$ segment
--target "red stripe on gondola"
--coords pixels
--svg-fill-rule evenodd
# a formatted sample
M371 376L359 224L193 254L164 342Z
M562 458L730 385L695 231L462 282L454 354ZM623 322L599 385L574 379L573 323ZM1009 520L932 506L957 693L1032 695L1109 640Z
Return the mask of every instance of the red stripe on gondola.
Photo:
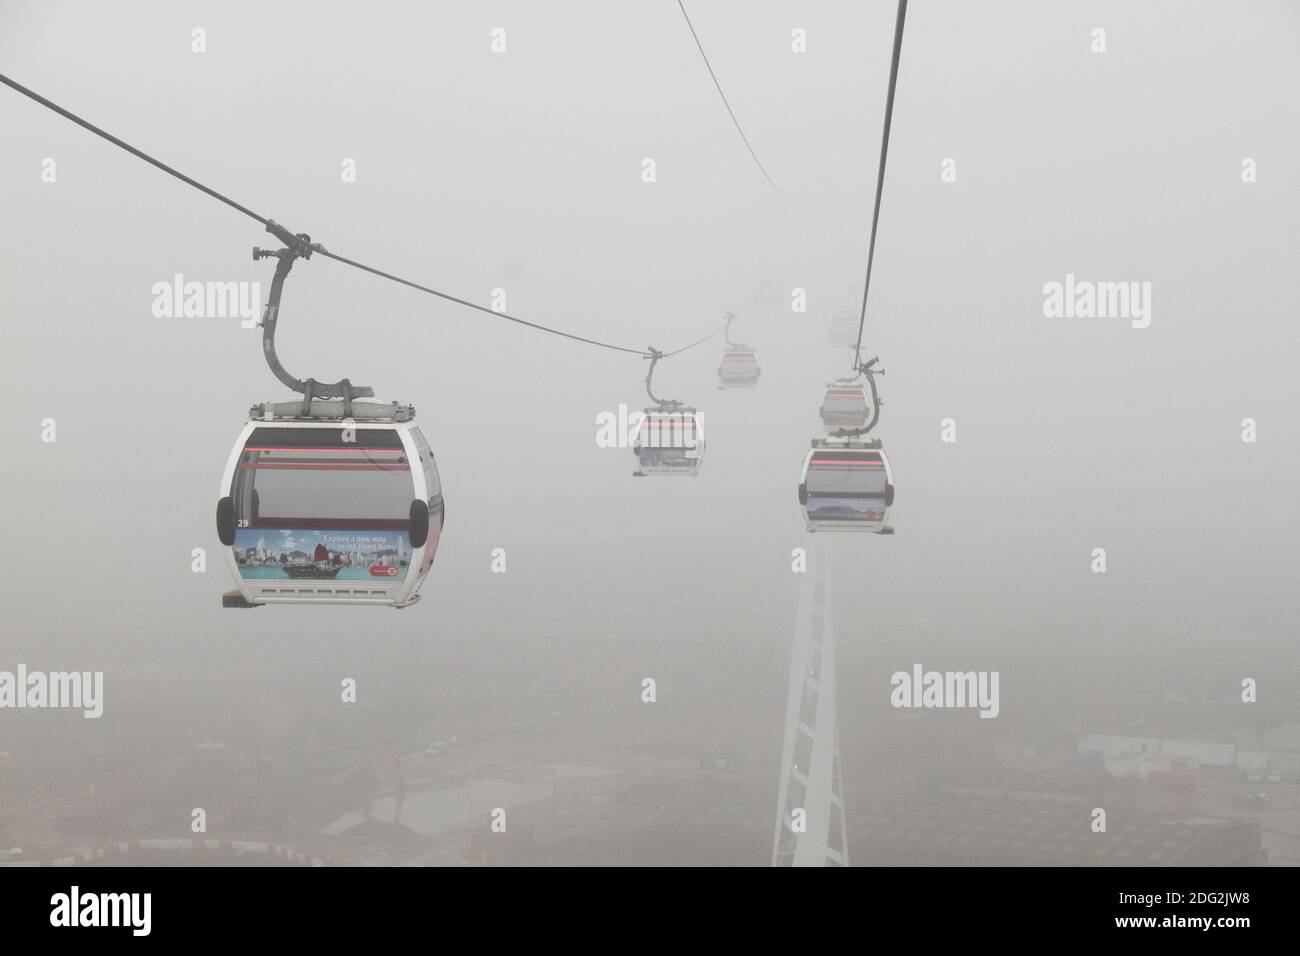
M346 471L364 471L409 472L411 466L397 463L349 464L277 463L241 464L237 465L236 470L318 470L339 472Z
M809 491L809 499L820 498L832 499L849 498L858 498L883 499L886 495L882 492L858 492L836 491Z
M244 451L270 452L325 453L404 454L404 449L398 448L385 448L381 449L363 448L329 448L274 446L245 446Z
M251 521L247 528L261 530L348 530L369 531L380 530L405 532L409 530L409 518L393 519L314 518L310 517L262 517Z

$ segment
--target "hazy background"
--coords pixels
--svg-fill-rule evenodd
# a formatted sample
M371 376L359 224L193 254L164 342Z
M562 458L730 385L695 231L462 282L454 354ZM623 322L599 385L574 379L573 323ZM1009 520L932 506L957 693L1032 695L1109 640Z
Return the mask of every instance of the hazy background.
M849 371L849 352L828 343L826 321L860 297L895 11L891 2L701 2L687 6L733 108L787 203L761 177L725 113L675 2L43 3L0 1L0 71L233 198L338 252L482 303L504 286L512 314L632 347L673 348L704 334L770 278L783 300L746 311L734 335L758 348L763 376L756 392L716 390L717 342L662 364L655 391L697 404L707 423L707 460L695 480L633 480L631 451L595 447L596 415L642 404L645 362L528 331L317 258L297 265L286 287L278 350L292 374L372 385L379 397L413 403L440 465L449 515L437 561L416 608L221 609L228 580L212 520L223 465L251 403L285 397L260 358L260 332L231 319L153 318L155 281L271 281L249 248L274 244L255 224L7 89L0 91L0 307L4 385L0 668L105 670L105 718L0 713L0 750L59 749L66 738L111 755L138 719L162 740L188 720L213 737L254 698L336 707L339 679L357 677L363 705L454 678L503 715L519 706L496 677L520 669L597 724L596 699L622 702L626 721L672 721L687 736L726 720L779 748L787 648L798 589L790 549L808 544L794 492L825 380ZM1010 722L1063 723L1069 700L1133 676L1158 683L1174 661L1229 694L1249 675L1278 720L1300 716L1295 682L1274 680L1297 660L1296 362L1300 8L1293 3L921 3L911 5L905 33L865 350L882 358L883 437L898 487L894 535L834 541L841 701L883 707L896 668L1003 669L1001 719L969 722L990 741ZM1082 279L1152 283L1152 323L1141 331L1123 319L1044 319L1042 286L1070 272ZM643 676L725 673L743 661L763 663L752 683L712 685L689 714L638 702ZM1117 732L1136 717L1122 695L1096 732ZM1107 548L1108 574L1090 573L1092 548ZM208 573L190 573L194 547L208 548ZM1240 182L1242 157L1258 161L1258 183ZM790 53L792 28L807 30L808 53ZM956 418L958 442L939 442L942 418ZM1242 418L1257 419L1258 443L1241 443ZM1095 26L1107 29L1107 54L1089 52ZM794 287L807 289L807 314L789 311ZM494 27L506 29L508 53L489 52ZM939 181L943 158L957 159L957 183ZM44 417L57 419L57 444L40 442ZM207 30L207 53L190 52L193 28ZM507 549L508 573L490 573L496 547ZM40 182L44 158L57 160L57 184ZM641 182L642 158L656 159L658 182ZM340 181L343 158L357 160L357 183Z

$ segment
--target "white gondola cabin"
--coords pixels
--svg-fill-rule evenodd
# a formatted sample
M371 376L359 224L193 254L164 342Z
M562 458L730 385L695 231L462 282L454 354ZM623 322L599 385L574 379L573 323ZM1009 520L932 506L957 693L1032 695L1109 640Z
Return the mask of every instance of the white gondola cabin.
M664 475L695 476L702 463L705 447L702 423L696 409L682 406L674 408L648 408L644 410L633 449L639 462L635 476Z
M893 529L885 524L894 497L892 472L880 440L831 439L815 440L803 462L798 495L809 532L821 531L891 533Z
M824 393L819 410L819 414L826 431L831 432L842 429L851 430L864 428L869 420L871 412L865 386L857 384L837 383L829 383Z
M720 385L725 388L755 387L761 372L755 350L744 346L727 348L722 354L718 370Z
M415 602L436 554L445 518L441 484L433 454L409 407L359 402L372 408L363 418L360 409L349 419L282 418L258 406L241 432L225 468L217 511L218 531L238 592L227 595L226 606L257 606L267 604L365 604L403 607Z

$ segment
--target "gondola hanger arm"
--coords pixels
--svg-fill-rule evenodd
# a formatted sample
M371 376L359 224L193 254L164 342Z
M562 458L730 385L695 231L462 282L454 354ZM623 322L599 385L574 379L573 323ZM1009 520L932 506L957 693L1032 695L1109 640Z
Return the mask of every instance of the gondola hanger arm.
M727 312L724 316L725 325L724 326L724 339L727 345L732 348L737 347L740 343L733 342L730 336L730 328L737 317L737 313Z
M652 402L662 409L680 404L673 400L664 400L657 397L652 390L652 381L656 366L660 360L664 358L664 353L650 345L645 355L649 360L650 364L645 381L646 392Z
M302 412L304 416L311 416L312 400L342 398L344 417L352 417L352 399L374 397L373 389L366 386L355 386L346 378L333 383L321 383L312 378L301 380L294 377L285 369L276 352L275 339L284 284L296 258L308 259L315 252L322 251L323 246L312 243L308 234L293 234L273 221L268 221L267 230L285 243L285 247L277 250L253 248L253 259L276 258L277 264L261 324L263 331L263 352L269 368L278 380L290 389L304 396Z

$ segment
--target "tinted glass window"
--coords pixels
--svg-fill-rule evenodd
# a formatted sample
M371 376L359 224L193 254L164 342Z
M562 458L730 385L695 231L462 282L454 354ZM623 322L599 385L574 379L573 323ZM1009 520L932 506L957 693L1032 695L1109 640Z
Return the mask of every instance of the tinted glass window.
M247 440L236 469L232 493L239 527L267 528L304 527L322 528L346 526L358 520L405 528L413 495L410 467L396 430L355 428L355 441L345 442L342 429L296 429L269 427L256 429Z
M867 407L867 402L864 394L857 390L833 390L826 393L824 397L823 408L828 411L837 412L857 412L864 411Z
M841 452L816 453L808 467L807 484L809 495L863 495L875 497L884 497L886 480L883 462L878 454L852 455Z

